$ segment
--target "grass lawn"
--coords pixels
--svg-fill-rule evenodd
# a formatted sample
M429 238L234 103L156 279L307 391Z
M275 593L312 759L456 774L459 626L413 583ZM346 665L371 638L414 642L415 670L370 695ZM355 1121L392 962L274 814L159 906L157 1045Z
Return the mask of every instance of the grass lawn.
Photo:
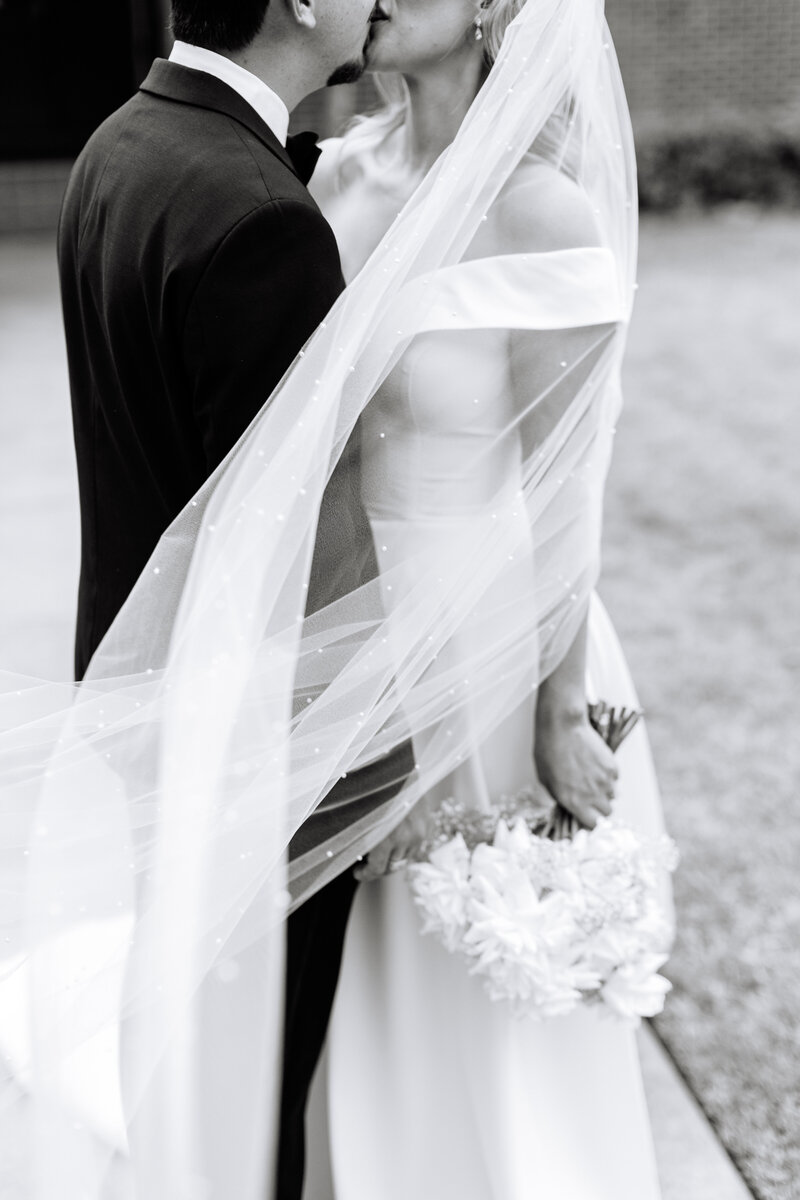
M668 973L675 990L655 1025L759 1200L792 1200L800 1196L800 851L800 740L797 733L797 681L800 662L800 415L800 217L733 212L713 218L648 219L642 230L640 286L626 369L626 409L620 422L607 502L603 594L624 642L648 718L670 829L683 851L675 886L681 929Z

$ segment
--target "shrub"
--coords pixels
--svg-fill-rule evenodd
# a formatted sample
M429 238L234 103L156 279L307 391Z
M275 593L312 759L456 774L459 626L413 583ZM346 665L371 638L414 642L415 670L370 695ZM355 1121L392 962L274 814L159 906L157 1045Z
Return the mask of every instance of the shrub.
M800 114L773 121L728 114L710 116L668 127L663 125L639 127L636 134L641 210L668 211L684 206L707 208L726 202L745 202L763 206L800 207Z

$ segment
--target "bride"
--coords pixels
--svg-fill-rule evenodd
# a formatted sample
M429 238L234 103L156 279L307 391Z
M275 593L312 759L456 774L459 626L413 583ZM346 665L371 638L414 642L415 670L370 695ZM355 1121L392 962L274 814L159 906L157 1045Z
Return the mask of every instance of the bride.
M613 809L645 831L661 825L643 731L635 730L615 766L584 720L585 685L611 704L632 704L633 694L612 630L592 592L597 577L602 493L619 405L619 371L633 291L636 231L633 156L625 103L599 0L494 0L480 8L464 0L384 0L379 64L389 71L390 109L327 149L319 186L352 282L234 449L167 530L79 685L57 685L1 676L0 916L7 977L23 979L33 1052L19 1064L35 1108L31 1152L39 1200L101 1200L111 1167L134 1163L138 1194L149 1200L260 1200L270 1193L280 1106L284 915L357 864L365 879L403 862L444 800L485 813L533 788L544 805L553 793L587 825ZM338 1200L381 1196L649 1200L657 1188L632 1034L588 1011L540 1025L513 1023L436 944L423 938L400 875L360 887L331 1041L332 1186ZM333 469L368 509L378 575L314 613L306 603L320 512ZM416 769L377 809L353 788L342 802L337 781L368 768L412 739ZM87 1113L106 1118L106 1138L86 1144ZM127 1051L121 1072L114 1044L120 1027ZM18 1104L17 1093L0 1082L0 1103ZM342 539L342 553L373 554Z
M306 1190L307 1200L406 1200L526 1200L654 1200L660 1194L633 1032L586 1010L542 1024L515 1022L437 941L422 937L408 882L384 873L401 867L425 834L426 822L445 798L478 809L537 784L546 805L545 787L588 828L611 810L648 835L661 832L658 796L643 728L623 750L621 779L611 753L587 721L586 689L618 705L636 706L636 699L614 631L596 595L567 654L539 687L481 738L474 739L463 761L431 789L406 820L368 856L349 927L327 1058L312 1098L310 1143L316 1152ZM522 364L527 388L541 358L588 361L607 330L603 325L553 334L490 332L501 286L486 275L458 329L433 327L413 343L382 385L363 416L363 498L383 567L394 568L394 590L383 595L389 609L402 601L423 545L434 559L460 523L468 529L485 496L519 475L513 442L498 453L497 436L515 403ZM451 142L486 78L509 24L526 0L455 0L382 0L384 22L378 27L369 59L385 104L375 115L358 119L343 138L327 142L310 188L337 236L347 280L358 274L423 176ZM464 263L518 253L555 254L601 247L604 235L581 182L579 149L559 147L546 128L508 179L464 255ZM527 604L537 569L530 540L523 543L528 576L506 580L448 646L448 670L462 657L465 673L485 620L501 620L505 603ZM564 406L585 379L586 368L562 383ZM454 281L455 305L466 307L470 275ZM479 464L466 479L462 461L467 447ZM497 517L512 524L520 520L511 503ZM398 588L404 558L411 570Z

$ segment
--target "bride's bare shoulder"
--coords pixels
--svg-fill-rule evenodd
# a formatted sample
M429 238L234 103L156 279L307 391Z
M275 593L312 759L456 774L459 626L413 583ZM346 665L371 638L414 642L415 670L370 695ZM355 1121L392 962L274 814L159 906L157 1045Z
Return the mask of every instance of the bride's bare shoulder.
M567 175L540 159L531 158L523 161L500 193L492 212L495 235L502 244L504 253L543 252L600 245L599 231L589 199L581 187Z

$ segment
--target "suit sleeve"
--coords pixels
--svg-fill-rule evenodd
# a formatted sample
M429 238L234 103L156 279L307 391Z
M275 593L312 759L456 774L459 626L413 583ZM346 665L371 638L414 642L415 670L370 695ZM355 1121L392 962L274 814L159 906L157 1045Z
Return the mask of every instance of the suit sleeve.
M216 467L258 413L301 348L330 309L343 287L337 246L332 231L316 208L298 201L269 200L240 220L222 240L205 270L189 305L184 335L184 353L192 391L194 414L201 434L209 472Z

